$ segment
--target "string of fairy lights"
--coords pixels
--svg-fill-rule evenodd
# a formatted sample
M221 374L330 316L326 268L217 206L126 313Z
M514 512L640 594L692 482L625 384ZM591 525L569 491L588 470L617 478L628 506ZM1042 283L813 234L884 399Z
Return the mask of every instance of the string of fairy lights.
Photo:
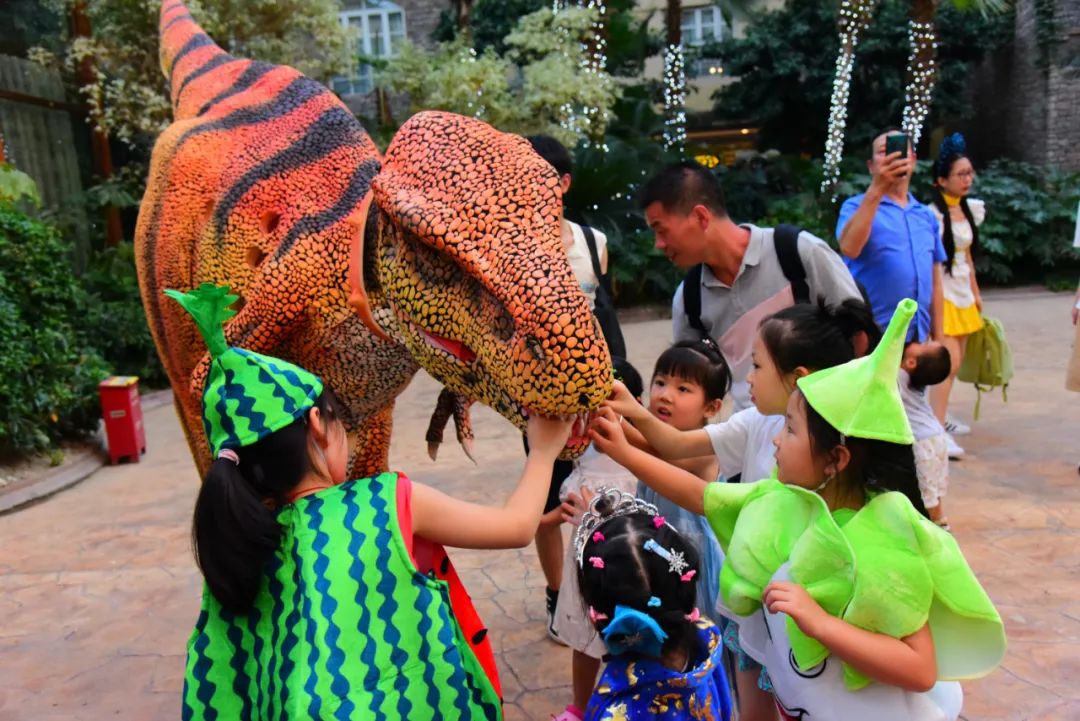
M837 57L826 143L821 192L833 191L839 179L839 165L842 157L851 79L855 58L855 50L860 35L871 20L875 0L843 0L839 9L840 41L841 49Z
M604 31L607 12L606 2L602 0L588 0L579 4L585 8L595 11L588 39L581 41L581 51L583 59L583 72L587 74L599 75L607 72L607 42ZM587 142L597 141L597 145L606 152L609 148L602 140L603 132L610 118L610 112L595 106L577 107L570 103L565 103L559 109L560 123L561 127L580 136L584 136ZM566 0L553 0L552 13L557 14L567 6ZM569 45L568 28L556 26L556 32L560 33L567 42L564 47Z
M687 141L685 103L687 94L684 55L682 45L670 44L665 47L663 58L664 62L663 79L664 121L663 142L666 149L681 151Z
M902 118L902 127L909 136L913 147L918 145L924 123L928 115L935 83L936 67L935 60L937 45L934 23L911 20L909 24L908 33L910 49L907 71L908 80L905 95L905 106Z

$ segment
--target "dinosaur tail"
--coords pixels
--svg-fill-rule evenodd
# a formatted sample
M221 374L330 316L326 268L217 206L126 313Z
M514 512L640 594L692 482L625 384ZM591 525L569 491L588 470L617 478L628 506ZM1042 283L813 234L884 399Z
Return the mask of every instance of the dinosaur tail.
M163 0L160 16L160 62L163 73L169 81L171 100L176 120L195 115L197 109L206 105L220 90L216 69L229 63L240 62L219 47L193 18L188 9L181 0Z

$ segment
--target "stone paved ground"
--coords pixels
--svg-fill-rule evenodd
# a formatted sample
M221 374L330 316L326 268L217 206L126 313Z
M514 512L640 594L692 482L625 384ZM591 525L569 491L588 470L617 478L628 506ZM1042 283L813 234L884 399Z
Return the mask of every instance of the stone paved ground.
M188 521L197 481L173 412L168 406L148 412L149 452L141 464L106 468L78 486L0 520L0 721L122 718L144 720L177 718L185 640L196 615L200 583L188 550ZM989 296L988 311L1004 320L1014 347L1017 372L1007 405L995 394L983 400L983 418L965 442L971 457L955 466L948 513L969 559L1004 616L1011 642L1005 665L986 679L966 684L966 720L1080 720L1080 554L1076 550L1080 534L1080 396L1063 392L1063 370L1069 341L1068 296L1013 292ZM459 552L452 554L488 625L499 656L509 719L546 719L569 699L569 652L546 641L543 626L542 580L532 548L497 553ZM519 436L488 409L477 409L477 467L457 447L446 446L437 464L426 458L422 435L438 388L431 379L419 376L398 405L392 463L417 479L480 502L501 498L511 486L521 465ZM635 363L646 373L669 337L666 320L628 324L626 330ZM958 392L957 407L968 418L975 394L966 386Z

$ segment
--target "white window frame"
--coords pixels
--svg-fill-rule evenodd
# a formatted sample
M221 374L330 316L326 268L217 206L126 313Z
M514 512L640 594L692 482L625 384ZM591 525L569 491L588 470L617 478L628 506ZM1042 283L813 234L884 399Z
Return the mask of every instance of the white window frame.
M391 36L390 17L394 14L400 14L402 33L395 39L399 42L407 38L407 17L403 7L389 0L364 0L363 7L342 10L338 12L339 22L350 34L350 41L357 41L355 48L357 52L369 57L388 58L394 57L395 38ZM333 78L332 87L342 95L365 95L371 93L374 89L372 65L367 64L357 64L350 76ZM378 54L373 51L373 36L370 30L373 22L378 22L384 45L384 53ZM359 32L354 35L350 32L359 24Z
M698 46L703 45L707 42L722 41L727 37L729 32L720 7L716 5L705 5L693 7L684 7L681 22L683 45ZM703 24L702 20L706 13L711 13L713 20L713 33L711 38L704 38L702 28ZM689 25L689 38L687 31Z

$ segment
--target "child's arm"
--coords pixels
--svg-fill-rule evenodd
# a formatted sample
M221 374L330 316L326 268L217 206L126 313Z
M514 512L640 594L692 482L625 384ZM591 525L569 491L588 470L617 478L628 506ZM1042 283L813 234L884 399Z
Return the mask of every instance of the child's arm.
M524 470L516 487L502 507L480 505L460 500L427 485L414 482L411 499L413 528L414 535L442 545L465 548L512 548L526 546L535 535L551 480L553 464L569 436L571 428L570 422L531 416L528 422L528 438L530 449Z
M645 484L678 505L699 515L704 514L704 494L708 483L695 475L630 445L612 409L602 409L592 422L590 436L598 448L618 463L626 468Z
M702 429L681 431L665 423L654 416L632 396L627 388L620 382L616 381L613 385L612 396L603 404L630 421L648 443L660 456L670 459L679 459L713 454L713 447L707 432Z
M763 602L770 612L788 614L804 633L820 642L834 655L864 675L878 682L915 692L927 692L937 681L936 659L933 639L928 624L909 636L899 639L861 629L826 613L802 586L788 582L773 582L768 585L763 594Z

